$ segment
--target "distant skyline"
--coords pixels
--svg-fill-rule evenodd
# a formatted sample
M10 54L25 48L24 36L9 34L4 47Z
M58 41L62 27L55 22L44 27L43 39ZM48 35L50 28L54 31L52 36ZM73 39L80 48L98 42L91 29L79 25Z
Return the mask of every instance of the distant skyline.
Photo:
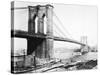
M54 8L53 10L56 14L61 22L62 22L63 26L63 29L61 24L60 26L59 23L55 18L54 21L66 36L67 38L71 38L69 35L70 34L72 37L74 39L78 41L82 40L81 39L81 36L85 36L89 37L87 39L89 45L92 46L97 45L97 7L95 6L75 5L71 5L67 4L69 5L65 4L67 5L63 4L65 5L61 4L53 4ZM28 31L27 30L28 22L28 9L25 9L21 10L15 10L14 14L15 18L14 19L14 23L15 29L19 29ZM19 39L15 38L16 39L15 42L16 43L14 47L16 48L14 49L22 49L20 48L26 49L27 47L27 42L24 38L24 41L23 39ZM77 45L65 42L60 42L56 41L54 42L54 46L55 48L62 47L72 47ZM15 5L15 7L27 7L29 5L34 5L32 6L36 5L36 4L28 2L27 3L25 2L16 2ZM58 35L56 34L55 33L54 31L54 34L55 35ZM68 35L68 32L70 33ZM67 32L65 31L69 31ZM60 33L59 31L58 33ZM64 37L63 35L62 37Z

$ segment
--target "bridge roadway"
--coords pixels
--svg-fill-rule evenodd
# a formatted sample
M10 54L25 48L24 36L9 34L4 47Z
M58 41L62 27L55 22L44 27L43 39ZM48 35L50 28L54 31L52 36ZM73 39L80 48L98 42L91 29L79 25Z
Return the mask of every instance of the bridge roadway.
M31 34L26 31L16 30L11 30L11 37L15 37L24 38L33 38L46 39L53 39L57 41L61 41L73 43L85 46L86 45L82 43L75 40L61 37L53 36L49 36L44 34L40 34L36 33L37 34Z

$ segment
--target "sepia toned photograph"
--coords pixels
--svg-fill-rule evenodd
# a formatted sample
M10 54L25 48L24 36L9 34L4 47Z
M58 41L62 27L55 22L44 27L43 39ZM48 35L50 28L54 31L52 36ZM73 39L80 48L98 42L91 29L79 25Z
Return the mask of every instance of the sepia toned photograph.
M94 70L98 69L98 40L97 36L98 30L98 10L97 6L91 5L84 5L66 4L48 3L34 2L16 1L12 1L11 4L11 73L19 74L22 73L34 73L55 72L70 71L89 70Z

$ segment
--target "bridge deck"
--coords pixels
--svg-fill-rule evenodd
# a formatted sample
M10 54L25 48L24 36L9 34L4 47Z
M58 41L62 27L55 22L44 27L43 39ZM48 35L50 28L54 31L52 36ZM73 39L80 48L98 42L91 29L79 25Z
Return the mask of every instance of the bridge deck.
M24 38L33 38L46 39L53 39L57 41L63 41L67 42L74 43L81 45L86 45L82 43L75 40L70 39L61 37L54 36L50 36L43 34L31 34L25 31L15 30L13 31L12 29L11 33L11 37L15 37Z

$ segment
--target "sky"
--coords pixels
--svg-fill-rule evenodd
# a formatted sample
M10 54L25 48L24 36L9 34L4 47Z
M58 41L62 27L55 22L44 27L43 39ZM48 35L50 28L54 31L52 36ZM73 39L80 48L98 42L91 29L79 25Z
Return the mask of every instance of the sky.
M97 44L97 16L98 18L97 13L97 8L96 6L80 5L60 4L53 4L54 8L53 9L54 12L57 16L61 22L60 24L59 22L55 16L53 18L54 23L56 23L57 27L59 27L64 34L64 36L60 33L62 32L57 31L57 33L54 32L57 28L53 25L54 33L54 35L58 36L61 35L61 37L71 38L76 40L79 41L81 40L81 36L87 36L87 41L90 46L98 45ZM22 30L27 31L28 29L27 30L28 22L28 9L22 9L24 10L19 9L21 10L15 10L14 13L14 29ZM22 49L27 49L27 40L25 39L14 38L15 40L14 48L15 50ZM77 47L77 45L76 44L72 44L67 42L64 42L54 41L54 48L65 47ZM13 7L26 7L30 5L30 6L32 5L33 6L37 4L41 4L39 3L23 2L15 2L15 6ZM58 32L59 34L59 35L57 34Z

